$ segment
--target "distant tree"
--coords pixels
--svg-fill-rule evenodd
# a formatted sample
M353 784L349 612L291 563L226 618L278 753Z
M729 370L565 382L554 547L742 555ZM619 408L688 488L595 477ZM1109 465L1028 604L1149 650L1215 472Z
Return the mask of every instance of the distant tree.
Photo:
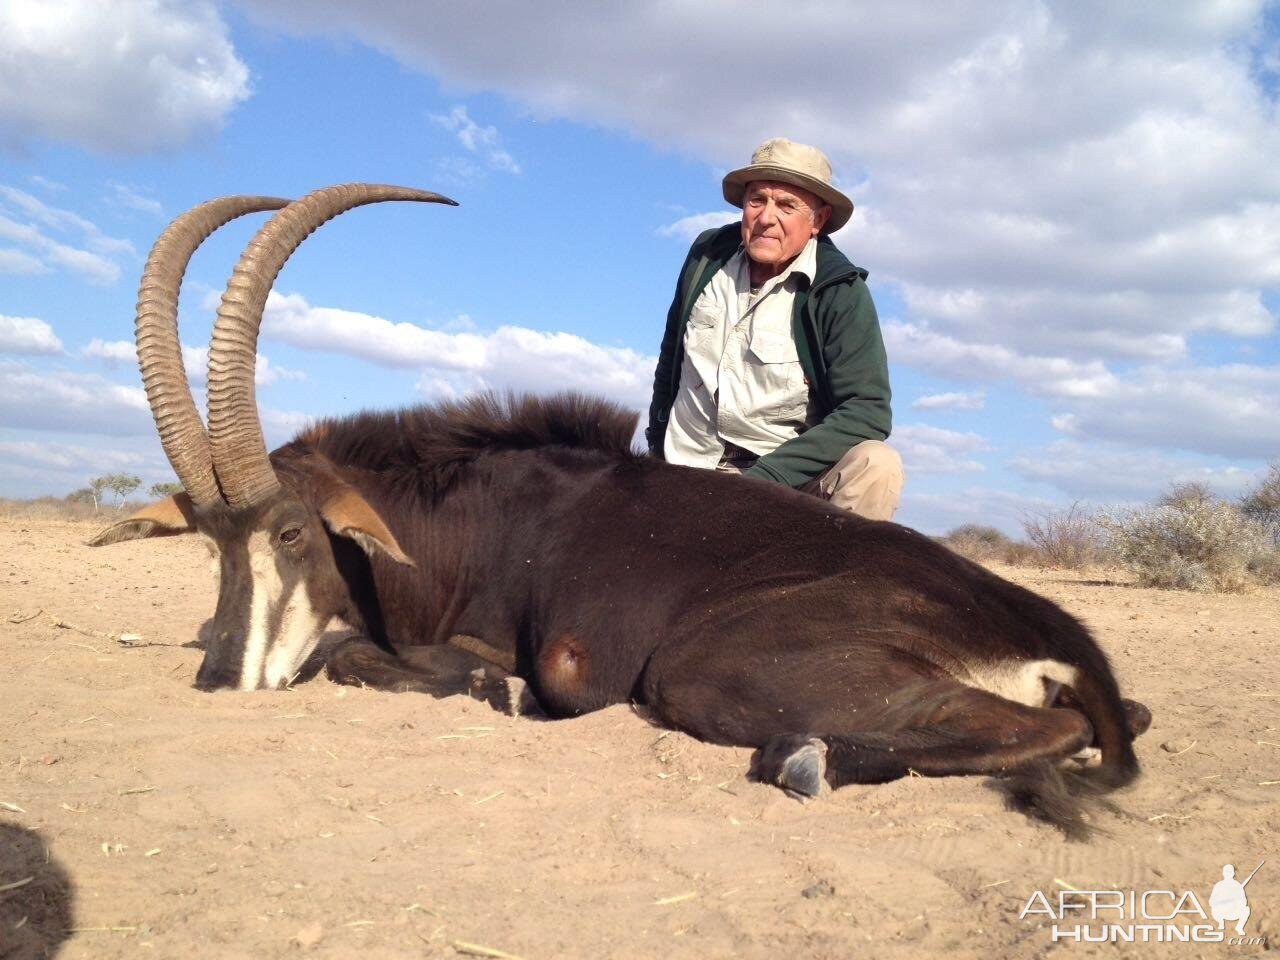
M88 486L74 491L65 497L65 501L69 503L96 504L96 497L93 491Z
M1241 510L1245 515L1269 524L1280 523L1280 459L1270 462L1268 474L1249 492L1241 500L1239 505Z
M1048 565L1068 569L1081 569L1099 560L1101 553L1101 531L1094 516L1077 502L1064 510L1050 511L1041 515L1026 515L1021 522L1028 539ZM1175 495L1179 487L1169 495Z
M149 489L150 496L158 499L175 495L179 493L184 489L182 483L170 482L161 482L153 484Z
M1198 481L1174 483L1168 491L1155 500L1156 507L1163 507L1186 511L1210 506L1222 501L1205 482Z
M107 485L116 495L116 504L117 510L121 509L127 496L138 488L142 482L140 477L121 473L107 475Z
M111 487L112 475L103 475L90 480L88 488L91 496L95 511L96 512L100 507L104 492Z
M1280 550L1280 459L1270 462L1268 474L1251 490L1242 497L1238 505L1241 512L1246 516L1262 524L1268 531L1276 547Z

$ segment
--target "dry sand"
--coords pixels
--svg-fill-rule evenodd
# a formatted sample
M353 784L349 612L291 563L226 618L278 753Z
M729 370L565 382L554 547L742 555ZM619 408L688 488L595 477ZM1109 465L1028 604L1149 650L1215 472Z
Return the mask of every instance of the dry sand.
M130 958L441 957L603 958L608 957L1028 957L1099 950L1051 940L1045 917L1017 918L1031 893L1076 888L1194 890L1204 902L1227 861L1245 872L1269 860L1248 888L1254 912L1246 932L1280 947L1280 591L1226 597L1150 591L1058 572L1000 571L1060 602L1092 627L1117 667L1124 691L1152 707L1155 725L1138 746L1146 774L1099 823L1108 833L1081 845L1004 808L1002 794L983 778L919 779L842 790L805 805L744 778L750 751L717 747L656 729L627 706L557 723L509 718L463 696L442 700L337 687L320 676L281 693L199 693L190 686L202 653L193 643L214 606L215 590L204 548L191 537L90 549L81 544L93 528L76 522L0 519L0 957ZM1259 954L1264 945L1148 945L1107 950L1109 955L1212 957ZM114 638L138 633L147 645L125 648Z

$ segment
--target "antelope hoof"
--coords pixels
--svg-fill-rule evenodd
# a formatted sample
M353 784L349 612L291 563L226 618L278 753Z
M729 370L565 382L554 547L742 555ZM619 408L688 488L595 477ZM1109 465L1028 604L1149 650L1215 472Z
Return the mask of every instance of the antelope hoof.
M545 714L528 684L523 678L515 675L494 676L483 667L472 672L471 677L471 685L474 695L478 698L484 700L497 710L511 717L545 716Z
M824 783L827 747L820 739L802 736L775 737L762 749L758 766L759 778L776 784L792 795L803 800L819 796Z

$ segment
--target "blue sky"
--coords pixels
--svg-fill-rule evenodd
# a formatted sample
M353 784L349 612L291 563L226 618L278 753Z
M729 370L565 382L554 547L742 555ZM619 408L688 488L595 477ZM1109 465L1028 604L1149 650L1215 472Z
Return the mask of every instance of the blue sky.
M936 534L964 522L990 522L1016 533L1020 517L1073 503L1117 503L1152 498L1174 481L1202 480L1228 496L1245 491L1280 452L1280 368L1280 135L1276 99L1280 26L1274 6L1246 2L1160 6L1071 3L844 4L554 5L483 3L431 11L393 2L371 10L335 0L246 0L240 3L15 1L0 9L0 496L63 494L105 471L126 469L152 482L171 478L146 411L131 354L133 303L145 251L168 220L203 199L231 193L300 194L354 179L426 187L455 197L460 208L390 204L352 211L311 237L281 274L263 328L258 394L271 444L320 414L423 402L485 388L586 389L642 407L677 269L697 227L729 219L718 181L764 138L781 135L822 145L859 208L835 241L870 274L893 369L895 433L910 475L899 520ZM197 389L216 296L260 217L222 229L196 254L183 291L182 332Z

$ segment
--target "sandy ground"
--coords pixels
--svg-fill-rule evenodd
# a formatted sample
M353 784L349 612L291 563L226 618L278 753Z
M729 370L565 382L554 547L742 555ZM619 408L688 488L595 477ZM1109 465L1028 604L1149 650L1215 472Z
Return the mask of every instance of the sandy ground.
M186 537L91 550L81 544L93 528L80 523L0 518L0 957L453 957L592 958L615 957L1034 957L1108 950L1110 955L1205 957L1259 954L1266 944L1148 944L1119 950L1051 942L1049 918L1017 915L1035 890L1094 889L1195 891L1207 910L1209 891L1228 861L1245 874L1267 859L1248 889L1254 912L1245 933L1280 944L1280 590L1228 598L1151 591L1055 572L1001 571L1057 600L1092 626L1117 666L1122 686L1154 710L1154 729L1139 743L1146 776L1122 797L1123 811L1098 817L1107 834L1081 845L1004 808L1003 795L983 778L908 781L839 791L806 805L744 778L750 751L709 746L653 727L627 706L557 723L505 717L464 696L441 700L336 687L321 676L281 693L198 693L190 685L202 654L194 642L216 598L204 547ZM137 633L147 645L125 648L115 638Z

